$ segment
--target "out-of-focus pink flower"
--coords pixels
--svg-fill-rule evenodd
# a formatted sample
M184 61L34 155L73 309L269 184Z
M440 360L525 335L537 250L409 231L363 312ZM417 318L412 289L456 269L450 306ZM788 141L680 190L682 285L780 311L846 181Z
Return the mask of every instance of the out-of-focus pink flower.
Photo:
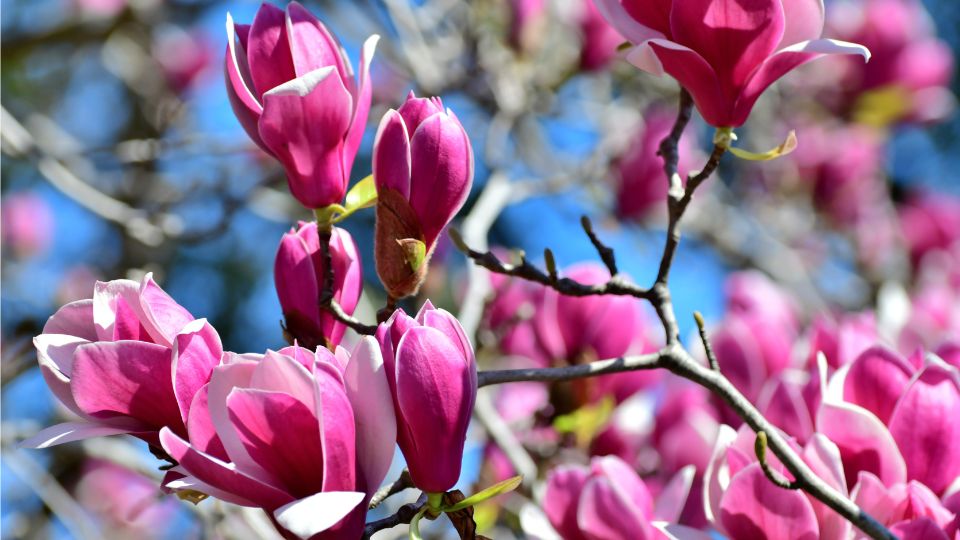
M733 312L724 318L717 329L711 336L712 345L721 370L737 388L752 400L757 398L765 381L789 367L795 334L793 330L774 321L760 317L752 317Z
M869 63L848 61L841 64L842 74L839 86L846 91L846 107L870 107L863 100L866 92L893 91L891 98L900 100L900 103L880 103L880 106L892 107L891 111L880 111L880 118L888 120L910 119L918 121L934 121L945 117L953 109L954 99L949 89L954 61L950 46L936 37L933 22L922 3L914 0L846 0L835 4L827 21L829 33L840 38L857 42L869 48L873 56Z
M663 167L663 160L658 154L660 142L668 135L674 121L674 115L663 109L652 108L644 116L644 121L618 161L616 168L618 180L616 200L617 213L621 218L640 219L658 208L665 213L668 184ZM683 179L695 166L695 146L688 135L680 138L678 149L679 157L678 171Z
M464 204L472 186L474 168L472 148L466 132L452 111L444 109L440 98L416 98L412 92L400 109L388 111L382 119L374 142L373 157L373 172L378 194L375 254L377 271L389 294L395 298L402 298L416 293L425 276L428 261L439 235Z
M321 22L297 2L291 2L284 11L264 2L251 25L236 25L228 14L225 71L228 95L236 116L250 137L262 148L284 164L291 193L307 208L321 208L340 202L345 194L353 162L361 141L370 106L369 66L379 36L372 36L364 43L360 61L359 80L355 80L353 69L340 44Z
M809 345L808 366L816 366L816 359L819 353L823 353L830 367L835 369L850 363L864 351L878 341L877 328L874 314L870 312L838 315L835 319L824 314L815 318L810 328L808 337Z
M650 335L650 329L640 304L630 297L610 296L573 297L560 294L552 289L546 289L539 309L541 312L534 319L540 342L553 360L573 364L599 359L609 359L631 354L650 352L657 348L656 342ZM582 398L591 401L605 395L612 395L620 403L638 390L648 386L659 380L661 373L654 371L635 371L598 377L582 381ZM561 275L585 284L599 284L609 280L609 271L596 263L580 263L565 269Z
M508 0L507 5L509 12L509 41L510 45L520 51L528 51L537 47L542 31L546 28L547 4L546 0Z
M914 263L919 263L923 256L934 250L947 250L960 239L960 199L943 193L932 194L928 193L915 196L899 208L899 214L902 231Z
M73 489L73 493L78 503L97 517L103 529L104 536L124 540L163 538L168 525L178 506L176 499L170 498L163 499L161 491L154 481L132 470L112 462L98 459L88 459L84 464L79 481Z
M806 443L815 431L815 415L820 403L819 378L801 370L787 369L766 382L757 399L757 406L767 419L801 444Z
M44 199L34 193L22 192L5 196L0 204L0 231L2 231L2 245L5 251L9 248L18 258L26 258L43 253L51 244L55 225L53 213Z
M225 355L224 363L215 370L208 385L196 394L189 420L189 442L166 427L159 433L164 450L180 464L174 471L186 475L165 484L170 489L199 491L238 505L264 508L287 537L312 538L344 540L360 537L365 518L366 503L382 482L393 456L396 427L383 362L375 339L364 337L350 355L340 347L335 354L320 346L315 353L296 346L263 355Z
M168 27L159 32L152 46L152 54L161 67L171 89L177 93L181 93L189 89L198 77L206 71L214 57L215 53L212 44L205 35L195 30L185 30L178 27Z
M709 392L696 384L668 379L670 383L666 386L664 400L660 405L656 413L652 442L660 456L661 466L665 471L676 472L684 466L692 464L702 473L708 464L719 426L717 411L712 404Z
M799 490L785 490L775 485L767 478L755 456L754 449L755 434L745 425L737 432L728 426L722 426L704 478L704 495L707 517L723 534L734 540L761 538L769 540L841 540L847 538L851 524L814 498ZM802 449L794 444L794 449L817 475L840 493L847 494L840 453L835 444L821 434L815 434ZM785 475L788 479L792 478L775 456L768 454L767 459L771 467Z
M847 480L852 483L862 470L873 474L888 486L913 480L919 481L938 494L942 494L954 478L960 475L960 427L953 419L960 417L960 376L956 369L938 361L919 367L886 349L872 348L861 354L846 372L842 371L835 376L817 414L817 430L831 438L840 448Z
M319 299L323 286L325 269L319 246L316 222L300 222L299 227L283 235L276 257L274 271L275 285L286 322L286 329L301 346L313 349L320 345L333 349L338 345L347 328L319 306ZM359 300L362 288L362 271L360 257L353 239L345 229L333 228L330 244L330 252L333 269L333 297L347 314L352 314Z
M764 319L793 331L798 331L798 308L795 301L789 293L765 275L757 271L748 270L733 273L726 280L724 286L724 293L726 301L727 313L734 313L753 319Z
M626 40L602 17L592 0L579 0L578 5L579 11L577 20L582 40L580 59L580 69L587 72L602 70L616 57L619 45Z
M59 401L82 418L80 422L67 422L50 427L24 442L23 446L41 448L89 437L129 433L155 446L159 445L157 434L163 426L182 436L186 436L186 424L194 394L206 384L214 367L220 362L222 351L219 335L205 319L196 319L161 289L148 273L140 283L124 279L96 283L93 298L67 304L50 317L41 335L34 338L41 372L47 384Z
M792 156L802 180L809 183L815 205L839 225L850 225L861 220L878 198L883 188L880 177L884 157L880 138L874 130L856 126L827 127L821 124L804 127L804 142Z
M928 487L916 481L886 485L870 472L859 472L857 483L851 493L853 501L882 524L890 528L904 540L949 540L956 532L955 514L948 509ZM858 533L855 538L859 540L866 537Z
M676 522L685 503L693 478L692 468L680 472L666 486L655 501L644 482L631 467L616 456L593 458L589 467L570 465L559 466L549 471L541 505L547 517L560 536L566 540L586 540L607 539L616 540L661 538L651 521Z
M766 88L798 66L826 55L839 54L858 54L868 60L870 53L866 48L856 44L820 38L824 22L824 8L821 0L762 0L746 4L736 0L660 0L653 2L630 0L596 0L598 8L611 25L635 45L626 58L640 69L658 75L668 73L690 92L701 114L708 123L717 127L738 127L746 121L755 102Z
M460 324L449 312L435 308L428 300L414 319L398 309L377 331L396 415L398 442L406 460L414 485L429 493L441 493L451 488L459 478L466 434L477 393L477 375L473 349Z

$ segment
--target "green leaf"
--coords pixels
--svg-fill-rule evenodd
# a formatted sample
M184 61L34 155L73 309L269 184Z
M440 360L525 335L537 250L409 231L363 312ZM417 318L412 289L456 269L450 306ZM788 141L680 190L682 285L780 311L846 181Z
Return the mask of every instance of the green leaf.
M377 192L375 182L371 174L353 186L346 195L345 204L347 211L352 213L355 210L372 206L377 202Z
M521 484L522 476L519 475L498 483L466 498L454 505L449 507L443 508L443 512L455 512L480 503L499 495L514 490Z
M760 153L756 153L730 146L729 151L739 158L752 161L769 161L790 154L797 148L798 142L795 131L791 131L784 142L777 147L766 152Z
M422 540L422 536L419 527L419 523L421 519L425 513L428 508L425 504L417 513L413 518L410 523L409 532L409 540Z
M342 206L338 204L333 204L328 206L314 210L315 216L319 227L329 229L333 224L337 222L340 216L347 210Z
M396 240L405 254L404 255L413 272L417 273L424 263L426 258L426 247L425 243L419 240L410 238Z

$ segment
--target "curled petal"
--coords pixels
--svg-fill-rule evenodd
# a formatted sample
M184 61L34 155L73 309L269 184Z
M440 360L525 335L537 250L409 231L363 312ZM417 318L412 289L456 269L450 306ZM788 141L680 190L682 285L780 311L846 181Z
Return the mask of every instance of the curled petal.
M663 38L670 32L669 23L670 0L656 0L652 2L647 2L643 0L594 0L597 9L606 21L628 40L634 43L641 43L650 39Z
M254 95L253 84L247 60L247 56L244 43L248 43L249 25L236 25L228 12L226 25L227 31L227 43L226 56L224 65L227 93L232 109L244 130L253 141L266 152L270 153L260 138L258 130L258 122L262 111L262 107L258 98L259 94Z
M730 538L741 539L792 540L815 540L819 538L819 528L815 514L806 496L798 491L786 490L773 484L766 476L757 462L743 469L732 478L729 486L722 498L720 508L720 523Z
M42 334L63 334L78 337L88 341L94 341L98 340L93 314L93 300L87 299L69 303L63 306L48 319L43 329Z
M867 471L876 475L888 486L905 482L907 477L906 463L888 429L870 412L857 406L845 403L824 402L819 409L816 420L818 431L837 444L842 456L848 485L852 485L860 471Z
M588 469L578 466L559 466L551 470L547 478L542 504L544 512L550 522L563 538L570 540L580 540L585 538L581 532L577 520L577 508L579 499L588 478Z
M382 119L375 138L373 154L373 174L378 190L385 188L393 189L405 198L409 198L410 188L411 160L409 142L409 137L404 120L396 110L389 110Z
M274 511L274 517L280 525L300 538L306 540L334 526L357 507L364 498L364 494L356 492L322 492L287 504Z

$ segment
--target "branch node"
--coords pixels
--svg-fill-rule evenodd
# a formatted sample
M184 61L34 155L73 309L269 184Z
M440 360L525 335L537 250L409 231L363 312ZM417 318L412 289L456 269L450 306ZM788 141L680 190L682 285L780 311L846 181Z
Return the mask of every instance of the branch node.
M756 456L764 473L771 482L781 488L791 490L796 490L801 488L800 482L796 481L790 481L781 473L773 469L767 461L766 457L767 443L767 434L763 431L757 431L754 448Z

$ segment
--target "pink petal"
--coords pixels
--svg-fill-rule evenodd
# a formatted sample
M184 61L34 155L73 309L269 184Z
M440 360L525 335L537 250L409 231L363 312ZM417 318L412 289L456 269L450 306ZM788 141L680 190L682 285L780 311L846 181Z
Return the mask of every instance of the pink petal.
M317 407L314 393L315 379L311 372L301 363L288 356L279 354L273 351L267 351L264 357L255 367L250 378L249 387L255 389L286 394L303 403L306 408L312 411Z
M866 512L882 523L889 523L899 518L897 506L902 502L903 489L890 489L878 478L873 474L862 470L858 475L856 484L851 493L851 499Z
M143 325L155 342L167 346L171 346L175 337L189 323L194 321L194 317L174 300L153 281L152 274L148 273L144 278L139 288L140 309L144 315Z
M277 479L265 470L251 458L232 425L227 407L227 399L231 391L237 387L249 387L254 372L260 361L246 360L238 360L231 362L226 362L215 368L207 387L208 397L208 409L211 421L224 448L231 461L246 474L266 483L275 484Z
M215 329L204 319L199 319L185 325L182 333L176 336L172 347L173 388L181 413L182 420L186 425L190 407L197 392L209 382L213 369L219 364L223 351L220 339Z
M960 389L950 368L932 364L927 366L911 384L899 401L890 419L890 432L897 443L906 461L908 479L921 481L937 493L942 493L955 477L960 476L960 425L957 421L960 416Z
M353 100L333 67L324 67L278 86L263 95L264 110L259 126L259 132L264 142L284 165L291 191L301 203L310 208L321 208L341 201L345 192L347 176L342 158L343 144L352 116Z
M913 370L911 366L899 355L885 348L877 346L867 350L852 363L844 379L843 392L843 400L858 405L874 413L884 423L888 422L895 406L910 380Z
M214 457L199 451L167 428L160 430L160 441L165 451L187 471L201 481L223 491L237 496L239 500L231 501L241 505L243 500L251 501L256 505L269 510L278 508L294 500L293 496L271 485L256 479L231 463L226 463Z
M248 42L250 25L235 25L231 16L228 12L226 25L227 31L227 48L224 66L227 94L234 113L247 135L264 151L270 153L259 136L258 123L262 111L262 107L258 98L259 94L254 95L252 79L247 61L247 56L244 44Z
M786 490L773 484L766 476L757 462L740 471L731 479L729 487L723 495L720 507L720 523L727 534L734 539L777 540L815 540L819 538L819 529L816 516L806 496L798 491Z
M260 95L296 77L292 59L289 40L287 35L285 12L269 3L263 3L258 11L250 28L247 43L248 63L256 94Z
M293 397L282 393L236 388L230 394L227 400L227 407L233 426L251 458L277 478L285 491L298 498L322 491L324 469L318 458L323 455L318 421L312 410Z
M186 425L190 443L200 451L223 460L230 460L217 433L209 411L209 385L201 388L195 395L190 406Z
M407 133L412 137L423 122L435 114L444 112L442 101L439 97L424 97L420 98L416 97L412 89L403 104L396 110L403 119L405 124Z
M409 201L419 220L428 248L433 245L442 230L462 207L470 191L473 177L473 155L469 138L459 121L450 113L436 113L418 126L411 139L411 184Z
M121 427L83 422L67 422L45 428L33 436L20 442L18 446L22 448L42 449L61 444L89 438L107 436L130 433L138 430L140 426Z
M302 76L319 68L330 66L334 66L344 82L353 78L344 63L340 45L336 39L320 21L310 12L297 2L291 2L286 8L286 33L289 43L292 60L296 78Z
M342 377L335 367L329 364L320 363L317 370L314 391L316 406L314 413L319 420L323 451L322 457L324 470L323 491L342 491L355 489L358 483L356 456L356 423L351 404L347 396Z
M366 335L360 341L351 354L344 373L345 388L353 409L356 426L356 439L358 478L358 488L363 489L369 497L377 490L387 474L394 456L396 436L396 420L386 372L379 347L375 339Z
M591 474L604 476L629 503L630 508L646 521L652 518L654 510L653 499L643 480L639 477L635 470L620 458L614 456L596 457L591 462Z
M373 35L364 42L361 52L359 78L359 85L354 93L354 112L346 138L344 149L344 168L347 172L352 170L353 163L361 143L368 118L372 93L372 86L369 73L371 63L373 59L379 36ZM352 76L347 86L353 83Z
M458 345L454 344L440 331L429 327L415 327L406 332L397 347L396 362L396 398L402 423L406 426L408 434L401 428L398 437L415 483L422 489L431 492L443 492L453 486L459 477L467 428L474 403L476 388L472 384L472 367L464 362Z
M577 512L579 499L588 477L588 470L582 466L564 465L555 467L548 473L542 501L543 510L550 522L563 538L570 540L580 540L585 538L577 523Z
M670 32L669 25L669 10L672 0L657 0L653 2L647 2L643 0L596 0L595 4L597 9L606 21L628 40L637 44L656 38L663 38Z
M411 159L409 141L409 136L403 119L397 111L391 109L384 116L379 126L374 143L372 168L375 181L378 189L392 189L398 192L405 198L409 197L410 187Z
M653 538L653 531L647 518L624 491L615 486L612 479L604 476L594 476L587 480L580 497L577 514L577 523L585 538L589 540L616 540L630 538L639 540Z
M289 503L274 511L274 517L283 528L300 538L306 540L334 526L355 509L364 499L364 494L356 492L323 492Z
M72 393L78 406L84 413L97 418L107 419L119 416L127 416L140 421L153 431L168 426L183 433L185 430L172 387L172 360L170 350L158 345L142 342L122 341L118 342L100 342L83 345L77 348L71 381Z
M666 40L654 39L637 46L628 56L628 60L636 66L655 75L667 73L677 80L681 86L690 92L700 113L709 124L719 127L732 126L731 112L733 107L733 98L724 95L721 90L718 75L707 61L698 53L688 48Z
M62 334L42 334L34 338L34 345L37 350L39 367L42 375L48 386L61 403L74 412L82 416L83 415L74 400L70 386L70 379L73 368L73 357L76 350L79 346L90 343L84 339Z
M816 420L818 431L834 442L840 450L844 465L847 483L852 484L860 471L867 471L876 475L888 486L906 481L906 465L896 443L887 428L872 413L855 405L844 403L836 403L825 401L819 409Z
M821 434L817 433L813 435L803 450L802 457L815 473L829 485L842 494L847 495L847 486L844 474L843 465L838 447L831 441ZM822 503L811 498L810 501L820 526L820 540L846 540L849 536L851 525L847 520Z
M330 247L332 254L335 289L334 297L345 312L352 315L359 301L362 292L363 280L361 259L356 244L349 232L345 229L334 227ZM324 314L324 321L325 327L329 326L329 340L333 346L339 345L347 326L334 320L332 315ZM315 256L319 257L319 250Z
M684 467L671 478L658 495L652 516L658 521L675 522L679 521L682 512L686 504L696 472L696 466L689 465Z
M116 336L120 334L126 334L136 340L142 314L139 299L139 284L133 281L124 279L107 282L96 282L93 299L93 318L99 340L111 341L124 338ZM117 326L124 330L118 331Z
M806 63L830 54L859 54L869 61L870 53L866 48L856 44L827 39L820 39L798 43L781 50L765 59L753 72L749 74L749 78L742 82L742 89L739 94L733 114L734 126L741 125L746 119L758 98L766 88L794 69Z
M755 68L774 52L784 35L784 10L782 0L763 0L746 3L741 0L687 0L673 3L670 22L674 41L699 53L717 74L721 94L729 100L735 99L738 92Z
M63 306L47 320L42 332L44 334L63 334L78 337L88 341L96 341L98 338L93 316L93 302L90 298L69 303Z
M908 522L904 522L896 524L891 527L891 532L895 534L901 540L950 540L946 533L932 520L928 518L920 518Z
M737 432L725 424L719 427L714 448L704 474L703 503L705 516L712 524L719 525L720 519L720 503L724 493L729 486L731 476L726 457L737 436Z
M770 382L758 398L758 406L770 422L779 427L786 433L796 438L801 442L805 441L813 434L814 428L811 414L803 395L803 386L794 380L788 380L794 373L786 372L775 380Z
M305 224L301 229L313 239L312 246L299 234L293 231L283 235L275 258L274 273L275 288L289 328L295 335L308 333L307 327L315 331L321 330L319 299L319 292L318 272L314 265L313 251L318 249L317 229L315 223Z
M823 0L788 0L782 2L784 13L784 34L778 48L783 48L793 44L816 39L820 37L824 26L825 12Z

